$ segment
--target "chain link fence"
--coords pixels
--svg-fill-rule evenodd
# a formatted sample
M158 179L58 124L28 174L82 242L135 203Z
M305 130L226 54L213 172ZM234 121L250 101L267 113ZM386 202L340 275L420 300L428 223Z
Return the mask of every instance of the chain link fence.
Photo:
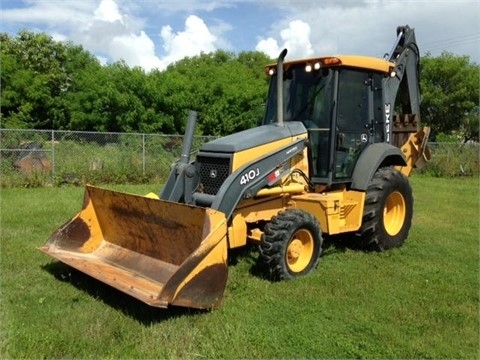
M86 183L96 184L115 183L163 183L169 174L171 166L181 155L182 143L182 136L175 135L125 133L112 133L36 130L0 129L0 187L32 187L49 185L58 186L69 184L82 185ZM422 171L433 176L479 176L479 143L460 144L456 143L429 143L433 155L432 159ZM193 151L198 150L203 143L214 139L214 137L196 136L193 143Z
M32 130L0 129L0 161L1 187L50 185L57 186L67 184L135 183L164 182L169 174L171 166L181 155L182 145L182 136L175 135L125 133L109 133L66 131ZM214 137L196 136L193 142L192 151L198 150L202 144L215 138Z

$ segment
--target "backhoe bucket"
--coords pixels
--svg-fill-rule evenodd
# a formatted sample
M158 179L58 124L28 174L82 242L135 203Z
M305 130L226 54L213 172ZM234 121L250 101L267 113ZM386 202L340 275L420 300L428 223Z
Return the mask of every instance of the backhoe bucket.
M90 186L86 186L83 208L75 217L55 231L40 250L49 255L103 282L152 306L166 308L169 304L196 308L212 308L218 306L223 296L227 278L227 229L225 215L215 210L111 191Z

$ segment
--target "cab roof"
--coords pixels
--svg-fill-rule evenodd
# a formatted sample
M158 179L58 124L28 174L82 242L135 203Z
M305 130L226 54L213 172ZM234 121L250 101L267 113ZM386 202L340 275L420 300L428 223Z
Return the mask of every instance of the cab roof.
M374 57L351 55L337 55L339 56L317 57L307 58L289 61L284 61L284 67L286 71L290 66L300 64L310 65L314 66L316 63L320 63L322 67L351 67L388 73L395 67L395 63L382 59ZM269 69L276 67L276 64L271 64L266 67L267 74Z

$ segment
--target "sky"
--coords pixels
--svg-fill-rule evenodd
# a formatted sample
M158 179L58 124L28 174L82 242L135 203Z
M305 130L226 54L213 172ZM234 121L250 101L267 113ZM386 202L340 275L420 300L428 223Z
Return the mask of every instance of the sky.
M421 54L431 53L435 57L446 51L459 55L468 55L473 62L480 64L480 0L212 0L208 1L200 0L0 0L0 31L14 36L22 29L46 33L59 41L69 41L82 47L94 54L104 65L122 59L130 66L139 66L148 71L155 69L164 70L168 65L185 57L222 50L238 53L242 51L262 51L272 58L276 58L283 48L288 48L287 60L315 56L346 54L382 57L391 50L396 37L396 26L407 24L414 29Z

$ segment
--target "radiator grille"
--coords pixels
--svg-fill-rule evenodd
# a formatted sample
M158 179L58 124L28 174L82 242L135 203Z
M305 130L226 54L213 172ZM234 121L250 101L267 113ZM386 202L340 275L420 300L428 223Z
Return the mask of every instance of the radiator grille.
M212 195L216 195L219 189L223 183L229 175L230 167L230 158L211 157L198 155L196 162L198 171L200 179L200 187L204 193Z

